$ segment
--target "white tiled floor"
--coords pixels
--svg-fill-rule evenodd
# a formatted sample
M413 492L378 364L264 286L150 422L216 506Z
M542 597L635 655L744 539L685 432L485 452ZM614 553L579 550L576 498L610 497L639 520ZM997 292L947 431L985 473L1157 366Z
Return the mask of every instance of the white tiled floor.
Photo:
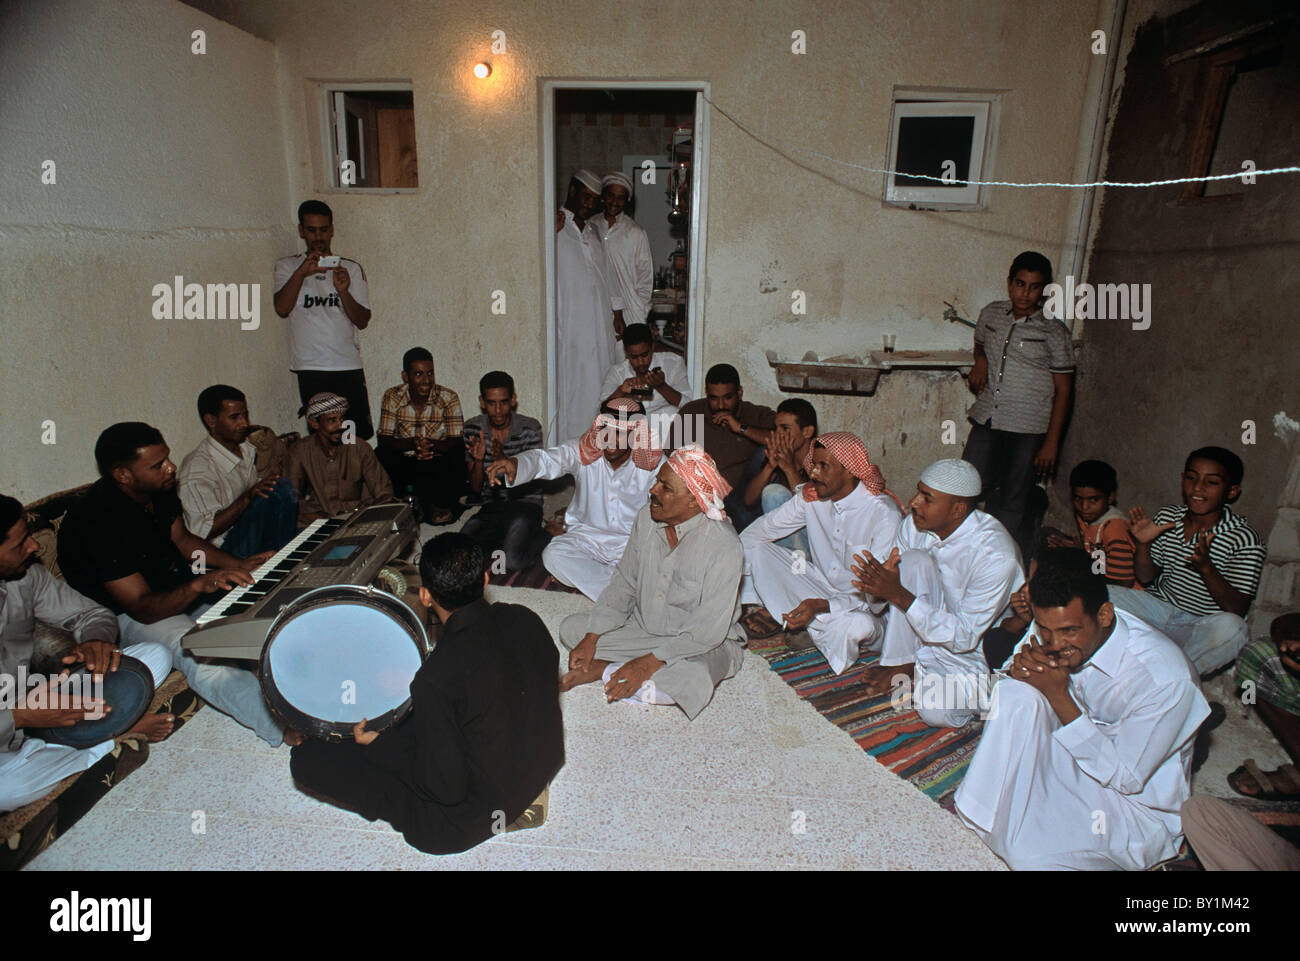
M548 822L537 829L500 836L463 855L436 857L419 853L383 822L372 823L301 794L289 779L288 748L272 749L218 711L206 707L168 741L152 747L150 759L30 865L30 870L139 869L646 869L842 868L1001 869L1003 864L951 815L881 766L791 690L757 655L747 654L742 672L720 686L712 704L692 723L677 708L605 703L598 685L562 694L568 762L551 787ZM489 597L532 606L555 633L562 616L590 605L576 595L492 588Z

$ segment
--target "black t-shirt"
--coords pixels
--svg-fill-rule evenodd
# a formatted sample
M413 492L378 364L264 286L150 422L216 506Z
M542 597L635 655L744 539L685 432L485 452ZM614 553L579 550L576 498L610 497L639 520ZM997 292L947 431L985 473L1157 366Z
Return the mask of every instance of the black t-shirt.
M181 502L175 489L154 495L151 510L128 497L109 478L101 478L68 511L59 530L58 541L59 562L68 583L83 594L117 613L124 612L104 588L104 583L140 573L153 593L167 591L193 578L189 564L172 541L170 533L173 522L182 514Z

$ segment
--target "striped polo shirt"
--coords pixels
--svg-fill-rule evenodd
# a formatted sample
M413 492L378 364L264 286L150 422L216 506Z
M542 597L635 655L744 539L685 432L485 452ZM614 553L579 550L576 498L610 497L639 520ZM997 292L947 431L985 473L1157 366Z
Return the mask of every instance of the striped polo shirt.
M1194 545L1186 538L1183 521L1188 509L1182 505L1170 505L1158 512L1153 520L1156 525L1174 522L1175 527L1157 537L1150 547L1151 558L1160 569L1152 588L1153 593L1185 612L1197 615L1215 614L1223 611L1211 595L1201 576L1190 563ZM1266 552L1261 536L1226 504L1221 519L1211 530L1213 536L1209 546L1210 557L1214 565L1232 587L1250 599L1257 591Z
M1041 307L1027 318L1013 318L1011 301L993 301L981 311L974 334L974 343L982 348L988 360L988 382L968 413L968 419L977 424L987 424L992 429L1025 434L1046 434L1050 420L1054 391L1053 373L1072 373L1075 367L1069 330L1061 320L1045 318Z
M542 434L541 425L536 419L512 412L509 435L502 445L503 455L508 458L517 456L524 451L542 448ZM500 485L493 487L485 474L482 495L486 501L521 501L543 505L543 493L540 482L533 482L515 487ZM464 434L467 445L474 438L482 435L486 440L483 464L479 469L485 472L492 462L492 431L489 419L486 414L480 414L464 422ZM475 469L471 462L470 469Z

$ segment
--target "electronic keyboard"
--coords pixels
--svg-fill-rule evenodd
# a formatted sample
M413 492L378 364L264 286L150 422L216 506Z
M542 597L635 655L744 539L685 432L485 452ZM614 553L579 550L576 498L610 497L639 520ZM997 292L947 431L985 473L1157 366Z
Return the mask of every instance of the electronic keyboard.
M266 562L250 573L255 583L232 589L196 619L196 625L182 637L182 648L192 655L258 661L272 621L286 604L316 588L338 584L368 585L387 561L404 553L417 539L419 526L408 504L394 503L360 508L348 515L313 522Z

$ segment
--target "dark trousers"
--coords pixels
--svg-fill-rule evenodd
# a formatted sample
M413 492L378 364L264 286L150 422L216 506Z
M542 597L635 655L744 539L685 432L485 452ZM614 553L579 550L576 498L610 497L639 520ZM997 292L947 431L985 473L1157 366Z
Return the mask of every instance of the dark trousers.
M744 482L738 488L734 489L724 500L724 507L733 527L737 533L741 532L761 514L761 509L750 509L744 505Z
M277 550L289 542L297 534L298 500L296 490L287 478L280 478L266 498L255 497L228 532L221 546L224 551L240 558L246 558L266 550Z
M462 532L480 545L489 561L496 550L504 551L506 571L514 571L529 567L539 560L543 549L551 537L542 527L543 510L541 505L529 502L504 500L487 502L463 525Z
M309 739L291 750L290 763L292 777L299 785L341 807L355 812L369 820L383 819L402 833L408 843L420 850L434 854L459 853L491 837L491 814L485 811L480 819L484 828L475 836L468 834L457 821L458 808L441 805L418 796L403 778L371 760L367 746L351 741L332 743Z
M376 449L377 458L390 476L397 497L403 498L409 486L418 499L423 510L427 512L433 509L450 509L458 514L462 509L458 501L468 492L468 477L463 439L457 438L451 448L425 461L381 445Z
M961 458L976 466L982 480L986 511L1000 521L1021 547L1023 557L1028 557L1028 551L1032 548L1037 522L1030 509L1030 498L1035 486L1034 458L1041 447L1045 434L1023 434L993 429L986 425L973 424Z
M349 405L345 418L355 422L357 436L365 440L371 439L374 435L367 387L363 369L342 371L325 371L309 370L295 371L297 378L301 403L305 405L312 395L322 392L332 392L345 397Z
M998 670L1011 654L1016 644L1022 635L1010 633L997 624L987 630L982 638L982 647L985 658L990 670L994 671Z

